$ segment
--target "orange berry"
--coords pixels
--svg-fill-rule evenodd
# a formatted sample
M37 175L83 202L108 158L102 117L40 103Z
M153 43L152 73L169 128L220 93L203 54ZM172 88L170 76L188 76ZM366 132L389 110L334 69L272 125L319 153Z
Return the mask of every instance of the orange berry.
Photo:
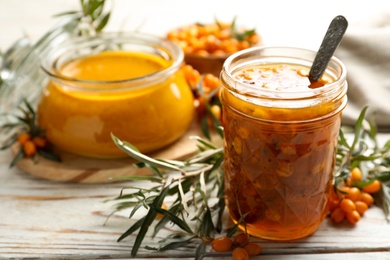
M352 169L351 172L351 180L352 182L357 181L361 181L362 179L362 173L360 169L361 168L356 167Z
M343 199L342 199L340 203L340 207L343 211L347 213L356 210L356 206L354 202L352 200L345 198Z
M368 185L363 187L362 189L364 192L372 194L378 192L381 188L381 182L378 180L376 179Z
M262 252L262 248L259 244L251 243L247 243L243 248L246 250L249 256L254 256L258 255Z
M217 77L212 74L208 73L204 75L203 80L203 84L211 89L214 89L220 86L221 84L221 83L218 77Z
M196 112L196 113L200 119L201 118L206 114L206 105L208 102L204 97L200 96L200 97L194 100L194 104Z
M43 137L39 136L35 136L32 140L36 147L40 148L44 148L46 146L47 142L47 140Z
M221 108L217 105L212 105L210 108L211 113L219 120L220 120L221 116Z
M361 201L356 201L355 203L356 207L356 211L362 216L367 209L368 209L368 205L365 202Z
M156 218L161 219L164 215L162 213L158 213L156 217ZM166 211L168 208L168 207L164 202L161 206L161 208L165 209Z
M237 247L233 250L232 255L234 260L248 260L249 258L248 252L243 248L239 247Z
M227 252L231 250L233 242L232 241L229 237L218 237L220 238L215 238L211 243L211 245L214 251L219 252Z
M340 199L336 198L338 197L332 196L331 196L329 204L329 211L333 212L336 208L338 208L340 203Z
M344 187L338 187L337 190L337 196L339 196L341 198L347 197L346 196L348 193L350 189L350 187L346 186L342 186Z
M364 192L362 192L359 200L367 204L368 207L372 205L374 203L374 199L372 195L368 193Z
M356 224L361 218L360 214L355 210L352 211L347 213L346 214L346 219L352 224Z
M37 151L35 144L30 140L26 141L23 145L23 150L26 157L31 157L35 155Z
M359 200L360 196L361 196L361 192L359 188L355 187L351 187L348 191L348 194L345 195L345 198L347 198L353 201L355 201Z
M17 140L20 145L23 145L26 141L30 140L30 134L26 133L22 133L18 135Z
M245 233L242 233L238 234L238 235L234 237L234 244L239 246L243 246L245 244L249 241L249 238L247 234Z
M341 208L337 208L331 213L330 217L335 224L339 223L343 221L345 217L345 213Z

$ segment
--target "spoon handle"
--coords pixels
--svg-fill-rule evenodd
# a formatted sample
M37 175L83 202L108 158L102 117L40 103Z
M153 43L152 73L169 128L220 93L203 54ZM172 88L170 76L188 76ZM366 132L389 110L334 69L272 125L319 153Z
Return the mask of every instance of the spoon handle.
M312 83L319 80L323 74L328 64L336 49L341 41L344 34L348 26L348 22L345 17L339 15L334 18L330 24L315 58L312 66L309 73L309 78Z

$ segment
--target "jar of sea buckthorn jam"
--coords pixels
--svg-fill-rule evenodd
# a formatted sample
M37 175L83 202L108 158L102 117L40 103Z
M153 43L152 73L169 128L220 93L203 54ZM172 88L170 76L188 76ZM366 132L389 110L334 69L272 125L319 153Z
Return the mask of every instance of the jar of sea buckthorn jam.
M118 148L111 139L111 133L119 138L132 144L145 154L167 146L179 138L189 127L192 121L194 110L192 93L180 68L183 62L184 55L181 49L171 41L151 35L136 33L106 33L91 37L74 37L48 50L42 61L42 68L49 78L38 106L38 120L40 127L44 129L48 140L60 149L87 157L106 158L126 157L125 153Z
M331 193L334 166L342 112L347 102L346 68L341 61L333 57L321 79L313 85L308 78L309 70L316 53L309 50L284 47L259 47L238 52L229 57L224 64L221 74L223 88L220 95L223 108L222 112L225 137L224 144L225 160L224 164L226 204L233 221L250 234L261 238L275 240L292 240L305 237L315 232L327 214L329 198Z

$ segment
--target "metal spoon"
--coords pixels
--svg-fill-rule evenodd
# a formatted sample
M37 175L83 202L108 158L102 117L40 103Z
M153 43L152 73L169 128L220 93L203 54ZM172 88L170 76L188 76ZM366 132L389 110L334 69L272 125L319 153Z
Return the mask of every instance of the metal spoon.
M326 69L327 66L336 49L341 41L344 34L348 26L348 23L345 17L339 15L334 18L330 24L319 49L314 60L311 68L309 74L309 79L311 83L316 82L320 79Z

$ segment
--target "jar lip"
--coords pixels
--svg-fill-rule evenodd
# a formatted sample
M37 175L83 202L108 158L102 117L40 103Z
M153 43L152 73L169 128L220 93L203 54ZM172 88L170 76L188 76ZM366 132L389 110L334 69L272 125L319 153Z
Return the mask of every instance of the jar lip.
M122 90L128 88L141 87L150 84L146 82L160 81L179 69L184 59L184 53L178 45L168 39L163 38L155 35L145 33L133 32L106 32L91 36L80 36L70 39L64 44L55 47L49 50L41 56L41 62L40 67L46 74L54 80L65 82L72 82L71 87L77 89L84 89L84 87L77 87L78 82L83 85L96 86L96 90L101 90L98 85L119 85L118 89ZM44 61L49 56L54 56L54 59L58 58L58 53L63 54L64 51L70 49L74 52L82 48L79 44L92 45L96 42L107 43L107 44L124 42L147 46L157 49L172 61L166 68L140 77L116 80L93 80L81 79L60 74L53 69L53 63L55 60L51 59L46 62ZM131 83L131 86L121 87L124 83ZM88 88L88 90L95 90L92 88Z
M340 85L340 82L346 80L346 67L337 57L333 56L329 64L331 63L335 65L340 69L340 73L334 81L319 88L303 90L280 91L271 89L263 89L257 88L252 85L243 82L235 83L249 91L243 94L250 97L269 96L277 96L278 99L283 99L283 100L315 97L326 92L332 91ZM230 68L238 58L249 54L264 51L276 51L281 53L273 56L259 56L258 60L268 58L289 58L296 61L303 60L312 64L316 53L316 51L297 47L279 46L259 46L255 47L252 47L235 53L228 57L224 63L222 68L221 75L222 80L233 81L234 77L231 72L235 70ZM302 59L298 56L285 56L286 51L291 52L296 52L303 53L312 59L310 60L306 59ZM279 95L286 92L288 96ZM239 63L233 68L240 67ZM254 63L252 64L262 64L260 63ZM248 90L254 90L252 92ZM238 89L229 89L234 90ZM250 94L255 93L257 94Z

